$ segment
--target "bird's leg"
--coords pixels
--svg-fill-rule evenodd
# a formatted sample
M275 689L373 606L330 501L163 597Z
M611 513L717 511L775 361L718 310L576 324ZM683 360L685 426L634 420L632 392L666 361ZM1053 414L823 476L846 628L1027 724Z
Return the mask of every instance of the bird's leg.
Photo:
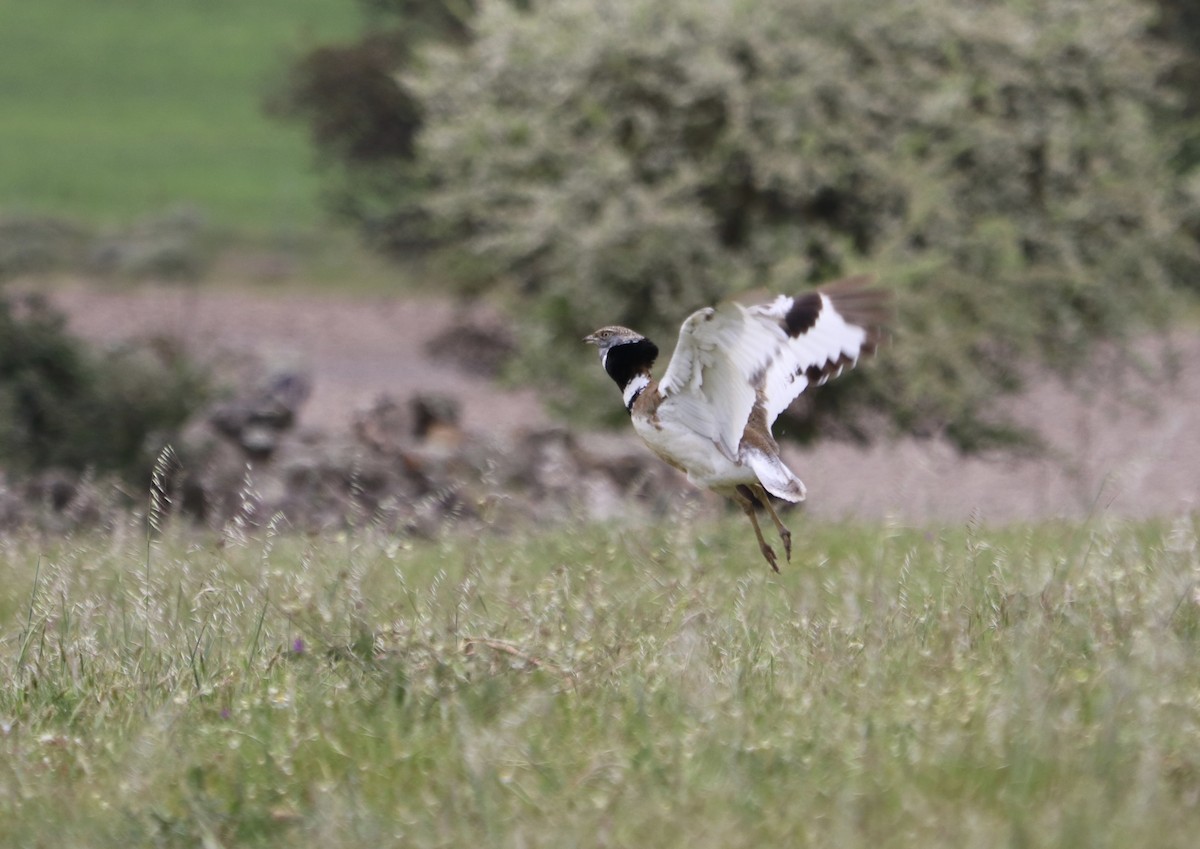
M778 574L779 570L775 552L766 542L762 534L755 512L754 500L736 489L733 494L734 499L742 508L751 521L761 552L773 570ZM739 486L738 490L743 489Z
M761 485L754 485L752 489L757 497L765 507L777 530L783 542L788 562L790 562L791 552L791 532L782 522L772 505L767 494Z

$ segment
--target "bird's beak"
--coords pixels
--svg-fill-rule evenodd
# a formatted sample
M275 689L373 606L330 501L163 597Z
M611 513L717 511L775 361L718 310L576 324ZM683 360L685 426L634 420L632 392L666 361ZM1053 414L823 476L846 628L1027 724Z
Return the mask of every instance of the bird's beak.
M590 334L583 338L583 342L591 344L598 344L598 340L594 334Z

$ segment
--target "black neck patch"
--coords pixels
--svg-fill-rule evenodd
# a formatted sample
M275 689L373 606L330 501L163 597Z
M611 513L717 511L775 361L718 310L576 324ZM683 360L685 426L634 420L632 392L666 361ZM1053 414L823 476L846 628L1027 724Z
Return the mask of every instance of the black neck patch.
M636 341L614 346L608 350L605 361L605 368L607 372L623 391L630 381L639 373L649 373L658 355L658 347L648 339L643 338Z

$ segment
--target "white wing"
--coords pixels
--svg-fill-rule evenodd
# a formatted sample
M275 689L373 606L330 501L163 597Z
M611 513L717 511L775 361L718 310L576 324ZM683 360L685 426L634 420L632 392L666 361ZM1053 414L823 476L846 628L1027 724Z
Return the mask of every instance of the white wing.
M862 279L853 278L835 284L825 291L795 297L781 296L772 302L752 309L765 317L781 323L787 335L787 342L775 355L765 373L763 385L768 426L810 385L820 385L856 365L861 356L872 353L878 345L887 312L887 296L879 290L864 288Z
M769 303L748 307L733 302L696 312L684 322L675 351L660 384L660 392L671 401L679 420L712 439L732 458L736 458L744 429L761 391L765 404L768 426L812 383L821 384L876 348L886 314L886 293L864 287L864 278L853 278L830 285L828 289L795 297L781 295Z
M731 458L736 458L744 429L756 401L758 386L768 366L786 341L786 334L778 321L736 303L726 303L717 308L707 308L694 313L683 323L674 353L659 385L660 392L671 401L676 420L709 437Z

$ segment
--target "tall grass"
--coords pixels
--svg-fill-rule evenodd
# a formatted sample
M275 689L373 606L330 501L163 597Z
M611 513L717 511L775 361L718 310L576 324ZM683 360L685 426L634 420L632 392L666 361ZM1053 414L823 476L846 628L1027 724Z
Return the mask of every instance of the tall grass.
M776 578L765 569L743 523L649 527L632 533L597 526L425 543L372 537L199 537L169 528L147 548L138 528L56 542L17 537L0 546L0 844L35 846L763 846L1192 846L1200 829L1200 551L1195 517L1169 524L933 530L796 523L797 559Z
M282 77L289 60L315 44L350 36L358 27L359 7L350 0L169 0L110 0L101 4L82 0L0 0L0 112L5 118L0 139L0 211L56 214L100 224L123 223L170 206L189 203L220 225L271 235L313 226L319 219L318 184L303 129L273 122L261 111L265 95Z

